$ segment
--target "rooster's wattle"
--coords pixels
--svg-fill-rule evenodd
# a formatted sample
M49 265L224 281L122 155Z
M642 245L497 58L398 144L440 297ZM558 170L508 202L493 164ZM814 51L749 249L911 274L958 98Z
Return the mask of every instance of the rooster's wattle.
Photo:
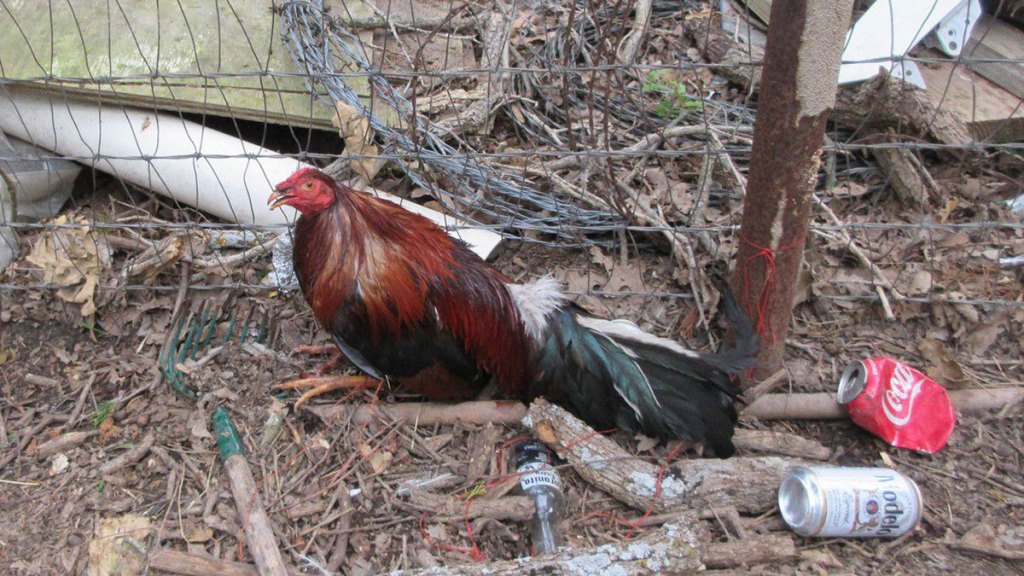
M733 404L738 391L731 377L753 364L757 339L748 320L726 293L723 301L735 335L735 348L715 354L699 354L665 338L653 336L627 320L598 320L568 300L551 277L516 285L428 219L338 183L317 169L302 169L277 186L269 201L272 206L291 205L301 213L294 232L294 266L304 295L320 324L329 331L338 347L351 362L373 378L388 378L432 399L469 399L493 380L505 396L526 401L541 395L561 404L598 429L617 427L663 439L679 439L708 444L718 456L727 457L735 451L731 439L737 414Z

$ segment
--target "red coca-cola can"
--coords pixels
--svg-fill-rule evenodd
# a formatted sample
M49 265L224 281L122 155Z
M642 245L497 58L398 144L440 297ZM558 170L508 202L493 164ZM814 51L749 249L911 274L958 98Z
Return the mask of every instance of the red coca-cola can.
M931 454L944 447L956 422L955 409L944 388L923 373L893 358L877 357L851 363L841 375L836 400L844 406L853 422L885 440L894 447L911 449Z

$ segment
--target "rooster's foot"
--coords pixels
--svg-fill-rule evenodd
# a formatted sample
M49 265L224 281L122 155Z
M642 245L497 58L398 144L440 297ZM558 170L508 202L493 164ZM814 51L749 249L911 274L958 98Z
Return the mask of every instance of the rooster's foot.
M316 370L315 374L321 376L340 365L345 358L337 346L331 344L329 345L300 345L292 350L291 355L303 354L306 355L331 355L331 358L324 363Z
M380 380L366 376L340 375L342 376L319 376L299 379L275 385L274 390L293 390L308 389L295 403L293 408L297 411L307 400L333 390L344 389L356 389L375 388L380 384Z

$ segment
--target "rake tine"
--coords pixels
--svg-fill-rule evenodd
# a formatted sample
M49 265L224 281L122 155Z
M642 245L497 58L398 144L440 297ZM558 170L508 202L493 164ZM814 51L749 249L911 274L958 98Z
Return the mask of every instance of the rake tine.
M170 341L170 345L165 349L162 356L159 360L160 367L166 377L171 378L176 374L175 363L171 360L177 355L177 349L180 344L180 336L186 322L186 317L182 316L177 322L173 334Z
M257 313L256 328L254 341L261 344L265 344L268 339L270 332L268 325L268 313L265 309L260 308Z
M266 314L269 318L268 328L264 345L268 346L272 346L277 332L277 316L272 314L267 310Z
M206 350L216 331L216 324L217 320L220 315L220 310L212 310L207 324L205 324L201 334L205 334L203 338L202 338L200 350Z
M249 334L250 328L250 324L254 311L254 307L250 306L246 314L239 340L240 343L244 344Z
M179 362L183 361L191 355L197 343L197 334L203 322L196 322L196 317L205 318L206 308L207 304L205 300L201 305L198 311L190 315L189 324L189 328L186 339L178 358Z
M234 332L235 327L237 322L237 314L234 308L230 313L229 324L228 328L222 342L226 344L230 339Z

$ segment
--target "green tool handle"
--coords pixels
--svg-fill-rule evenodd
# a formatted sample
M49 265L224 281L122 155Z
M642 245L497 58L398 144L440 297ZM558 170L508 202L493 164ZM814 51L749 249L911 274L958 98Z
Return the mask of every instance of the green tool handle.
M213 417L213 426L216 439L222 460L226 462L229 457L236 454L244 456L245 452L237 430L234 425L227 410L220 406L215 411Z
M243 525L248 546L260 574L264 576L285 576L287 572L268 516L262 503L257 485L247 461L238 433L227 412L223 407L218 407L213 416L213 424L220 453L230 482L232 494Z

